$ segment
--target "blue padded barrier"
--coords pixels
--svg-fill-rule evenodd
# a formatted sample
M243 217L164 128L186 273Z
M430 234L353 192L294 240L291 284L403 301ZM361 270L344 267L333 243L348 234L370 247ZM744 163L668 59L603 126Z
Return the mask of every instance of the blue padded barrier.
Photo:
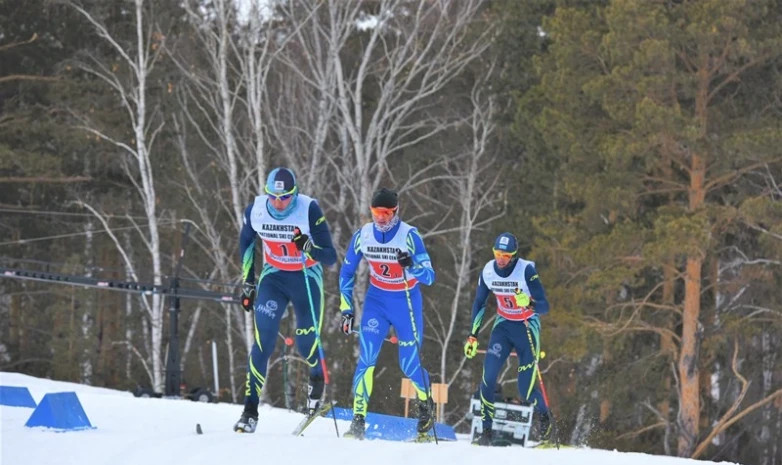
M64 431L80 430L93 428L75 392L63 392L59 393L49 393L45 395L24 426L31 427L36 427L41 426Z
M0 386L0 405L3 405L17 407L28 407L35 408L36 404L27 387L9 386Z
M407 418L383 414L368 412L365 419L367 426L365 439L380 439L398 441L409 441L415 439L417 435L416 431L417 419L413 418ZM455 441L456 437L455 433L452 427L448 425L437 422L435 426L438 440ZM338 419L351 421L353 417L352 409L348 409L336 407L333 409Z

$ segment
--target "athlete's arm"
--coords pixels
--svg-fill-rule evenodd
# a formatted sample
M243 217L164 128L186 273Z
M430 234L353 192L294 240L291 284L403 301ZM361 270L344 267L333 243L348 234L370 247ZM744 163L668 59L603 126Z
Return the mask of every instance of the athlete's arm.
M550 307L549 303L547 300L546 295L538 274L534 266L535 265L528 265L525 270L525 279L530 292L530 296L534 302L534 311L539 314L548 314Z
M311 238L313 245L308 255L313 259L320 262L324 265L328 266L336 263L337 257L325 216L316 201L312 201L310 205L308 214Z
M423 240L420 234L416 229L412 229L408 234L407 239L407 248L413 260L413 265L407 269L407 272L416 278L416 280L427 286L433 284L435 280L435 272L432 266L430 257L424 245Z
M340 271L339 281L340 293L340 311L344 313L347 312L353 312L353 291L355 274L359 263L363 255L360 249L360 228L353 236L346 252Z
M242 275L242 282L255 282L254 261L254 248L256 232L251 226L250 215L253 205L251 203L245 210L243 218L243 224L239 238L239 247Z
M491 291L485 283L483 279L483 275L481 272L479 279L475 297L472 308L471 320L472 322L470 333L477 335L482 323L485 313L487 301Z

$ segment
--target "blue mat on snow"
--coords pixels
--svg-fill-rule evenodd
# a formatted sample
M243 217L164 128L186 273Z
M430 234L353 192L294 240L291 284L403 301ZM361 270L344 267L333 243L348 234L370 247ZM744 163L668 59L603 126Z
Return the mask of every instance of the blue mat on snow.
M401 417L383 414L369 412L365 419L367 424L366 435L366 439L380 439L398 441L407 441L415 439L417 435L416 429L417 419ZM436 422L435 426L438 440L455 441L456 437L455 433L452 427L448 425ZM338 419L351 421L353 417L353 413L352 409L348 409L337 407L333 409Z
M35 408L36 404L27 387L7 386L0 386L0 405L4 405L16 407L28 407Z
M67 431L89 429L93 428L75 392L62 392L60 393L49 393L45 395L26 423L25 427L36 427L41 426L56 429L62 431Z

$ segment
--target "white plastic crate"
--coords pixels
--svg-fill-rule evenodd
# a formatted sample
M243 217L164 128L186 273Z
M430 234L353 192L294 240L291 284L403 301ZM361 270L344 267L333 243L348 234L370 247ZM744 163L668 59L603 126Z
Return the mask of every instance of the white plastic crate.
M498 443L508 443L508 445L518 445L525 446L528 439L533 417L533 407L530 405L523 405L495 402L495 411L492 428L493 434L493 442ZM471 398L470 409L472 414L471 433L471 441L475 441L476 435L483 432L481 416L481 399Z

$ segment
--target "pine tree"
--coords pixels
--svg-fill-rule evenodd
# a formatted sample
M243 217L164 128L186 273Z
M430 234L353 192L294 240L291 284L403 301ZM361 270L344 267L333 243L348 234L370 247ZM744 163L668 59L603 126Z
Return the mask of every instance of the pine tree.
M540 220L550 239L544 244L552 261L566 253L562 272L568 273L566 305L572 305L592 327L606 334L647 342L622 347L633 352L618 356L630 361L649 356L644 348L656 343L661 355L677 366L670 385L675 387L679 414L659 412L665 430L678 433L677 454L696 457L703 452L704 430L725 412L723 407L703 409L700 401L716 366L714 352L731 354L723 345L719 347L722 313L737 312L739 307L721 307L726 277L709 271L731 258L729 225L746 232L737 222L737 209L754 199L773 199L762 187L746 182L768 170L778 174L780 158L776 149L782 137L773 105L753 110L750 104L765 90L751 83L771 76L769 65L780 60L782 30L778 22L765 20L780 10L776 2L651 2L623 0L604 5L560 7L542 26L552 43L536 62L540 83L524 97L519 117L539 129L550 157L556 158L558 214ZM661 405L667 400L650 390L648 398L634 401ZM664 378L672 373L663 364L659 374ZM740 266L752 268L747 260Z

